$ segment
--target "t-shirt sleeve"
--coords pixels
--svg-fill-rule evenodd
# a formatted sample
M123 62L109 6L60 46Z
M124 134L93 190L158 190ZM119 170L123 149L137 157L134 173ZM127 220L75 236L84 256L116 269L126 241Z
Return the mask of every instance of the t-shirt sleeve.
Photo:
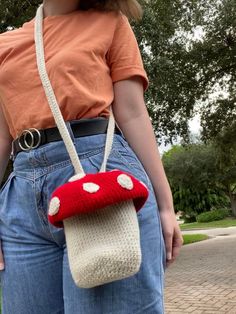
M125 14L120 13L116 27L114 33L113 39L108 51L107 56L107 61L110 68L110 74L113 82L129 78L135 75L141 76L143 83L144 91L146 91L149 85L149 80L146 72L144 68L143 61L141 55L136 37L130 24L128 19Z

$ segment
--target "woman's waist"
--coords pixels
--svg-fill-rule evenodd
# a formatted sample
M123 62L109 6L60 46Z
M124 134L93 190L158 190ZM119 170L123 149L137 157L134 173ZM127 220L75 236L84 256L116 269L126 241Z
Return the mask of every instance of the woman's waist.
M25 168L32 169L36 167L48 167L53 164L58 163L63 163L70 160L69 154L59 132L58 127L45 129L40 130L40 134L45 134L41 137L41 143L37 146L39 139L39 132L28 129L20 138L13 141L13 146L11 158L13 160L15 168L24 170ZM76 148L79 158L83 159L90 154L104 150L105 150L105 146L107 133L108 119L99 117L92 119L83 119L66 121L66 125L72 140ZM118 136L122 136L122 133L116 124L115 127L113 141L114 146L119 144ZM16 147L18 147L20 146L24 149L19 149L16 153ZM25 133L28 137L24 137ZM48 134L48 136L44 135ZM43 137L44 141L42 141Z

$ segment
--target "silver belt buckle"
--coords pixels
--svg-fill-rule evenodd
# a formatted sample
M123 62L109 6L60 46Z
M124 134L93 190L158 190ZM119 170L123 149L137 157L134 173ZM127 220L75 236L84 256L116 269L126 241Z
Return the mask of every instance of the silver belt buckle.
M22 133L18 138L18 142L20 147L23 151L27 151L31 149L35 148L39 146L41 142L41 134L38 129L34 128L30 128L22 131ZM34 136L32 132L29 130L35 130L37 132L38 136L37 142L36 145L32 145L34 144ZM27 134L30 134L31 138L30 142L29 144L26 138ZM23 147L21 143L21 138L23 135L24 145L27 147Z

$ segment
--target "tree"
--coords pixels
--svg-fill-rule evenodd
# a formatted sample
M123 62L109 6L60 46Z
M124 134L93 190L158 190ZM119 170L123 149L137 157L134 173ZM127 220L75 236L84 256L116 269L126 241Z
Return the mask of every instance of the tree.
M213 207L220 206L226 206L229 202L222 185L221 178L219 174L217 151L213 145L207 145L200 143L198 144L192 144L184 146L176 146L163 155L162 161L173 192L175 206L176 210L180 210L185 212L185 216L196 217L196 215L202 212L211 210Z
M229 121L234 121L236 116L236 15L236 7L235 0L201 0L167 1L158 0L149 2L145 9L145 15L142 27L138 29L140 37L149 49L145 59L152 84L147 95L147 102L154 127L158 136L165 135L169 141L178 134L188 142L189 136L187 121L196 112L200 113L203 130L202 136L204 140L214 138ZM197 29L202 32L202 38L197 40L192 37ZM212 93L222 88L225 92L212 99Z
M41 2L42 1L30 0L15 1L11 0L2 0L0 3L0 32L4 32L10 30L9 27L12 29L12 28L16 28L21 27L23 23L31 18L35 15L37 7Z
M235 121L226 127L224 127L222 131L216 136L214 144L217 158L217 166L218 170L217 175L217 180L221 188L228 197L229 197L233 214L236 216L236 121Z
M214 7L212 7L212 17L208 20L201 23L205 33L203 41L193 42L190 57L197 66L199 75L198 84L198 88L201 94L200 100L202 103L200 110L203 130L202 137L204 140L213 139L229 124L236 120L236 4L234 0L224 0L220 1L205 1L214 3ZM211 93L218 90L221 90L214 99L210 97Z

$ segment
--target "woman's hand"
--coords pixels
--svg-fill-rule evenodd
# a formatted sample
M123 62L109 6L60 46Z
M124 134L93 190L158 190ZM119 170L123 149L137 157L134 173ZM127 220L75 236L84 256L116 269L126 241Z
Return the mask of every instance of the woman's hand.
M166 254L167 258L166 263L166 267L167 267L172 263L173 263L178 255L183 244L183 239L180 228L175 215L174 210L165 209L161 209L163 210L160 210L160 215L162 227L163 234L166 248Z

